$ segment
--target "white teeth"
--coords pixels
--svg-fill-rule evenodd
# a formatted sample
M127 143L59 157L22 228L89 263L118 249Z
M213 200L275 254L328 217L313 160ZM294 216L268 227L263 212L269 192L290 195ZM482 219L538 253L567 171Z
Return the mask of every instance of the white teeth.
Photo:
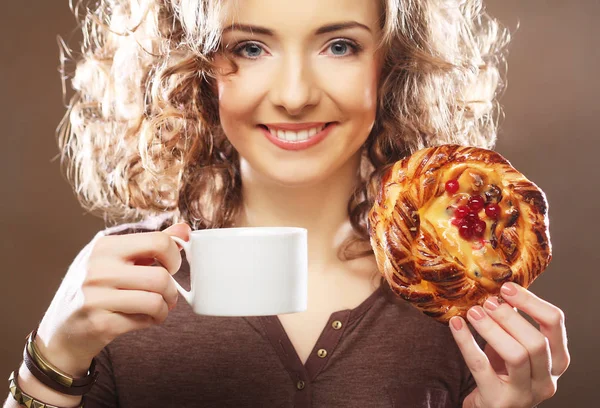
M285 133L285 139L290 141L294 141L298 140L298 135L297 133L292 131L287 130L283 133Z
M326 125L321 126L309 129L302 130L297 132L288 130L283 130L269 129L270 132L278 138L283 140L290 141L301 141L306 140L323 130Z

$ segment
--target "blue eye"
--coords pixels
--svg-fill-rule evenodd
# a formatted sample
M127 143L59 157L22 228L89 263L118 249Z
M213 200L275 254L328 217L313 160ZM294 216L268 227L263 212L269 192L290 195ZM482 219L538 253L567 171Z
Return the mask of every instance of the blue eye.
M255 59L261 56L263 49L261 46L256 43L249 42L245 42L238 45L233 49L233 54L241 56L250 59Z
M329 48L333 54L334 55L345 55L351 45L344 41L336 41L329 46Z
M357 54L363 49L359 44L347 39L339 39L334 41L327 47L330 54L336 57L343 57ZM237 56L248 59L257 59L263 56L265 50L259 43L246 41L238 43L232 50L232 53Z
M329 50L331 50L332 55L337 56L343 56L352 55L358 53L361 49L359 45L349 40L336 40L329 45Z

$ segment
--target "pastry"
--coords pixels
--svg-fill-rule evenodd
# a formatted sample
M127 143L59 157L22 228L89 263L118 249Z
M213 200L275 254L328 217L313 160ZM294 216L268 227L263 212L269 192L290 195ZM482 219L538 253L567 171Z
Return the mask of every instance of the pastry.
M549 231L548 204L544 192L513 167L506 159L496 152L480 148L455 145L443 145L419 150L410 156L395 163L384 173L378 195L369 213L368 224L371 245L374 251L378 267L393 292L426 314L444 323L454 316L465 316L470 307L483 304L488 297L499 294L503 283L511 281L527 288L544 270L552 259Z

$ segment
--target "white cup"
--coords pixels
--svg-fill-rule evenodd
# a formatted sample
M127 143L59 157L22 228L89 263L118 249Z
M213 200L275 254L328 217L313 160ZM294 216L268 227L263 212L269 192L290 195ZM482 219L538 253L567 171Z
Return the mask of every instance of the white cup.
M192 231L188 243L177 237L170 237L182 246L185 251L190 268L191 291L187 291L174 280L178 290L197 314L217 316L261 316L300 312L305 311L307 307L308 260L307 251L307 230L303 228L289 227L252 227L248 228L223 228Z

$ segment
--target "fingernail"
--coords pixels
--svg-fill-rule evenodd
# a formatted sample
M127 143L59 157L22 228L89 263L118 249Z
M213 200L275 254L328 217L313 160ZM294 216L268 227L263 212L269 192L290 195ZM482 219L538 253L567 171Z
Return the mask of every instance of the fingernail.
M487 309L491 311L493 311L497 309L499 305L498 299L495 297L490 297L485 301L484 306Z
M471 308L468 313L471 317L472 318L476 320L480 320L484 318L485 316L485 312L480 306L476 306L476 307Z
M458 331L462 329L463 325L463 321L462 318L456 316L452 318L451 318L450 322L454 330Z
M509 296L513 296L517 294L517 288L515 284L511 282L506 282L501 288L501 292L505 295Z

